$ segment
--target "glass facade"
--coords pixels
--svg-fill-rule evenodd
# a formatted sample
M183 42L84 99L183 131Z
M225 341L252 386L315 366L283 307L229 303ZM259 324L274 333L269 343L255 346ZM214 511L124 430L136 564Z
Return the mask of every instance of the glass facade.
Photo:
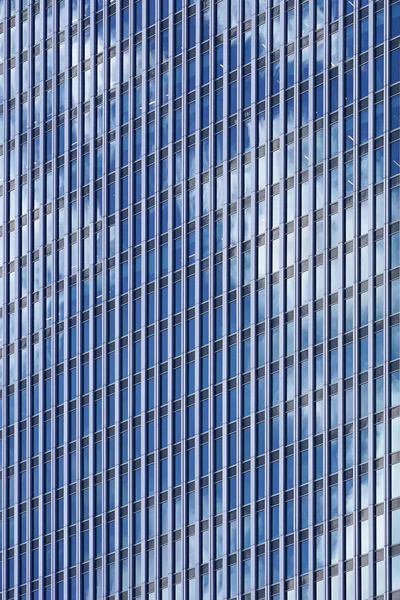
M400 0L113 0L0 0L0 600L97 600L105 598L163 600L225 600L229 598L285 600L400 598Z

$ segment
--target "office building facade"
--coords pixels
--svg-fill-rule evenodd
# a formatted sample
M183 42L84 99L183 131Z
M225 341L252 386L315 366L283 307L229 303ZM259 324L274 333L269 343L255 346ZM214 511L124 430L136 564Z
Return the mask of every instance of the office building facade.
M287 600L400 598L400 1L388 0L113 0L0 0L0 600L60 599L224 600L229 598Z

